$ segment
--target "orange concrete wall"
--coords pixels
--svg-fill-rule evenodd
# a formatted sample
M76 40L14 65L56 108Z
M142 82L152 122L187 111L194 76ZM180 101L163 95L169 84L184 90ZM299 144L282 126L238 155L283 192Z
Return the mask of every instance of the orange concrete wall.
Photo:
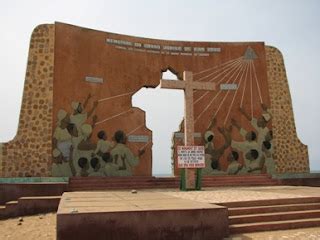
M245 111L257 119L262 115L261 101L267 106L273 117L268 124L267 128L274 131L274 149L273 158L277 172L308 172L309 166L306 147L302 145L296 137L290 96L282 60L270 47L266 47L263 42L226 43L222 42L193 42L171 41L141 38L98 31L60 23L53 25L43 25L35 29L31 39L28 65L18 133L13 141L2 144L0 158L0 174L7 177L22 176L50 176L52 164L52 135L56 129L58 112L62 109L72 116L72 102L84 102L89 93L92 96L85 111L89 112L95 101L100 101L92 114L85 123L92 124L94 114L98 117L90 140L94 145L97 141L97 132L104 129L110 141L117 130L122 130L128 135L144 135L149 137L149 142L126 142L134 156L138 156L139 150L144 149L145 153L141 155L139 165L133 168L133 175L151 175L152 159L152 132L145 126L145 114L143 110L132 107L131 96L144 86L155 87L159 84L162 72L170 68L181 80L183 71L191 71L196 74L194 80L226 83L234 81L238 83L239 88L237 92L219 90L214 92L196 91L194 97L196 102L194 106L195 132L200 132L202 137L194 139L198 145L205 145L203 137L213 117L216 117L216 125L210 129L214 134L214 148L219 149L225 141L218 128L229 128L232 117L247 131L254 130L250 123L239 110L241 103ZM227 157L232 149L229 145L219 159L220 171L225 172L228 166ZM252 60L250 71L247 62L243 58L249 46L258 57ZM245 141L234 126L230 132L233 141ZM289 116L290 136L283 131L284 125L280 117ZM103 84L86 82L86 77L94 77L103 79ZM287 97L285 109L278 100L283 94ZM277 83L278 74L281 78L282 90L278 91L279 80ZM175 137L174 147L183 143ZM174 168L177 175L176 154L174 154ZM243 155L240 151L239 163L243 163ZM292 153L296 156L293 164ZM119 41L111 43L109 39ZM292 135L296 138L293 144ZM208 48L217 49L212 52Z

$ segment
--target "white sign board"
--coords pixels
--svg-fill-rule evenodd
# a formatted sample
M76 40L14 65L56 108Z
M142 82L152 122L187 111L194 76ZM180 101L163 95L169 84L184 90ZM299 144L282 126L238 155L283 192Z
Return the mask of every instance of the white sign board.
M228 84L226 83L224 84L220 84L220 90L236 90L238 89L238 85L233 83L232 84Z
M103 78L94 77L86 76L85 79L85 81L93 83L103 83Z
M179 146L177 147L178 161L178 168L204 168L205 166L205 153L204 146Z
M128 137L128 141L131 142L144 142L142 143L147 142L149 141L149 136L143 135L129 135Z

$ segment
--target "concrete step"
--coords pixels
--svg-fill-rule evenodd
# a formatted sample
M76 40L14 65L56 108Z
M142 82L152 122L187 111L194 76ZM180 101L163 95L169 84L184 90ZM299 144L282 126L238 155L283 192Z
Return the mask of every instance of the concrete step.
M32 215L41 213L56 212L58 208L61 197L62 196L36 196L34 197L25 197L19 198L18 202L19 208L19 214L22 215Z
M163 178L147 177L87 177L73 177L69 179L69 184L68 191L77 191L100 190L104 190L127 189L134 189L167 188L179 188L179 177L167 177Z
M4 219L21 216L32 215L42 213L52 212L57 211L61 196L36 196L32 197L22 197L20 198L16 201L10 201L6 203L5 207L0 208L0 219Z
M283 221L290 220L305 219L320 218L320 210L306 210L304 211L280 212L274 213L267 213L255 214L236 216L229 216L229 224L233 225L238 224L255 223L262 222Z
M274 186L278 185L278 183L266 181L253 181L255 182L247 181L242 181L234 182L228 181L230 182L202 182L202 185L206 186L210 186L215 187L215 186L219 187L224 186L224 185L228 187L231 186L252 186L250 185L255 186L264 185L266 186L271 185L269 186Z
M205 180L211 180L209 179L217 180L234 179L266 179L272 179L271 176L267 175L222 175L218 176L203 176L202 178Z
M179 184L124 184L122 185L116 184L112 185L80 185L70 186L69 191L84 191L89 190L87 191L94 190L108 190L127 189L144 189L163 188L178 188L179 186Z
M203 177L202 181L202 185L205 186L211 187L230 186L269 186L278 185L278 181L274 179L273 179L268 175L242 175L238 176L207 176Z
M99 181L87 181L83 180L82 182L78 181L79 182L73 182L68 185L76 185L83 184L94 185L98 184L102 185L102 184L107 185L111 185L120 184L118 185L125 184L164 184L179 183L179 181L138 181L140 182L132 181L123 181L119 182L115 181L116 182L109 181L111 182Z
M246 186L274 186L278 185L277 183L269 182L243 182L245 183L237 182L230 182L228 183L202 183L202 186L205 187L229 187Z
M283 205L294 204L313 203L320 203L320 197L303 197L299 198L295 197L297 198L288 198L278 199L258 200L237 202L233 202L219 203L219 205L225 206L229 208L250 207L259 206L264 206Z
M71 191L101 190L122 189L131 189L135 188L139 189L156 188L178 188L180 183L179 177L165 177L159 178L147 176L139 176L135 177L129 176L131 177L73 177L69 179L69 185L68 190ZM258 175L240 176L203 176L202 187L214 187L237 186L264 186L277 185L277 181L270 179L269 175L263 174Z
M210 179L214 180L218 180L235 179L272 179L270 175L263 174L260 174L256 175L229 175L211 176L203 176L202 179L205 180L210 180Z
M320 197L303 197L299 198L273 199L223 203L221 205L228 207L229 219L230 234L255 232L260 231L265 231L280 230L320 226Z
M0 219L3 219L5 216L6 206L2 205L0 207Z
M319 227L320 225L320 218L314 218L312 219L305 219L293 220L281 221L252 223L242 224L238 224L230 225L229 228L231 234L246 233L253 232L266 231L283 230L300 228L315 227Z
M217 180L218 181L212 180L202 180L203 183L248 183L263 182L278 183L278 182L271 179L264 179L258 178L260 179L253 179L255 180L251 179L226 179L225 181Z
M175 182L179 182L179 180L153 180L135 181L134 179L130 180L108 180L100 179L102 180L97 179L93 180L86 180L85 178L80 181L79 180L74 182L75 181L73 181L68 184L90 183L102 183L106 184L117 183L119 184L124 183L138 183L136 184L143 183L160 183Z
M116 185L118 184L110 185L105 185L101 184L103 185L84 185L70 186L69 190L72 191L75 189L85 189L92 190L100 188L109 189L117 189L140 188L174 188L180 186L177 184L137 184L139 185L134 184L130 184Z
M94 182L88 181L90 182L83 180L85 181L80 182L80 181L75 183L73 182L69 184L69 186L86 185L107 185L105 186L112 185L120 185L118 186L125 185L130 185L137 184L135 185L146 184L155 185L175 184L179 184L179 181L151 181L137 182L133 181L121 182L113 182L95 181Z
M8 217L14 217L18 216L17 211L18 201L10 201L5 204L4 217L10 216Z
M129 176L131 177L70 177L69 179L69 183L76 182L81 182L85 180L89 182L91 181L96 182L94 181L112 182L123 182L133 181L137 182L142 181L142 182L147 181L151 181L155 179L155 177L145 177L137 176L133 177Z
M232 182L236 183L241 182L256 182L254 181L263 182L272 182L277 183L277 181L270 179L260 179L262 178L256 179L248 179L242 178L240 179L228 179L222 180L206 179L207 180L202 179L202 182L209 183L221 183Z
M285 212L294 211L312 210L316 210L320 209L320 203L303 203L299 204L292 204L278 205L264 206L248 207L228 208L228 210L229 216L246 215L254 213L256 214L261 213Z

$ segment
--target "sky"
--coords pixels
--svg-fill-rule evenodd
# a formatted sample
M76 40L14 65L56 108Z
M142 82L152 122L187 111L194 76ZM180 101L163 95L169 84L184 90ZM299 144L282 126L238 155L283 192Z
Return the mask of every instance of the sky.
M320 152L317 139L320 135L320 102L317 98L320 86L319 58L320 52L320 0L227 0L223 1L213 0L148 0L129 0L113 1L93 0L89 1L79 0L75 1L55 0L31 0L27 1L5 0L1 2L0 17L0 57L1 80L0 95L0 142L6 142L13 138L16 133L17 129L27 63L28 50L30 38L32 31L37 25L45 23L63 22L98 30L150 38L173 40L200 41L223 41L227 42L242 41L264 41L266 45L276 46L283 53L290 89L297 131L300 140L309 147L310 166L312 171L320 171ZM183 112L183 94L178 91L154 89L156 90L142 91L134 96L133 104L145 109L147 113L147 126L153 130L154 173L170 173L170 142L171 132L175 130L182 117ZM151 107L144 103L144 98L151 94L154 98L154 103ZM162 109L162 115L156 115ZM166 99L163 103L158 99Z

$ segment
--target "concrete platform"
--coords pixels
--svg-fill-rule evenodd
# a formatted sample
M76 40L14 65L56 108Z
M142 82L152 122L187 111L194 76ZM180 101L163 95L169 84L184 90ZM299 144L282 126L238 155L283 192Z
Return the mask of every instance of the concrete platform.
M116 191L112 192L67 192L63 194L57 214L57 240L76 239L117 239L121 240L126 239L151 239L155 240L159 239L222 239L229 235L227 208L208 203L204 203L183 199L157 192L139 192L135 194L128 191Z
M61 196L35 196L33 197L22 197L20 198L16 201L11 201L7 202L4 206L0 206L0 220L14 217L32 215L41 213L56 212L61 198Z

